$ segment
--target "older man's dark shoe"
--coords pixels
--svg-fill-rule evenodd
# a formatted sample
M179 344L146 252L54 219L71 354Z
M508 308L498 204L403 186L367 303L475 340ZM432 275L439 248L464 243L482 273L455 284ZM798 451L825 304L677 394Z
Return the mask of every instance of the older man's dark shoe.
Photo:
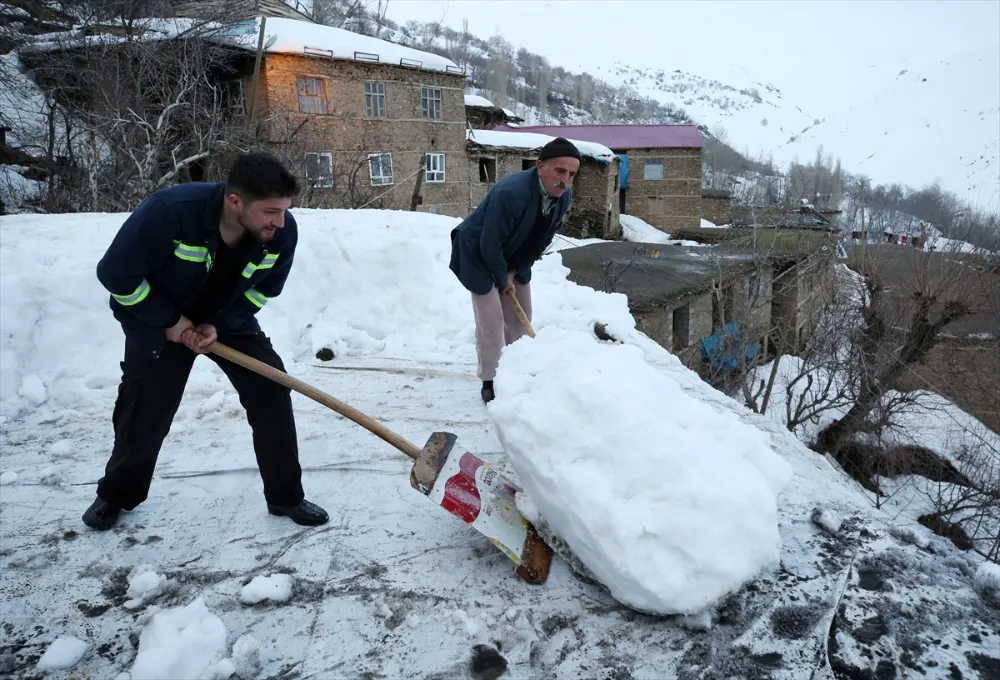
M287 516L295 523L306 526L314 526L324 524L329 520L328 515L325 510L317 505L306 500L304 500L297 505L293 506L281 506L270 504L267 506L270 514L278 516Z
M488 403L495 399L495 394L493 384L493 380L489 381L484 381L481 390L481 396L484 403Z
M98 496L90 507L86 510L82 518L84 523L91 528L98 530L107 530L111 528L116 524L122 509L108 503Z

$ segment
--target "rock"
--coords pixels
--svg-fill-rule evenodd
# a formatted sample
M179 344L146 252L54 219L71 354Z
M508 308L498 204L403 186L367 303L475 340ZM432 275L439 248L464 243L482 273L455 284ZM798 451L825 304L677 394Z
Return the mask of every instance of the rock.
M473 653L470 665L470 671L475 680L495 680L506 673L508 662L495 648L486 645L478 644L473 647Z

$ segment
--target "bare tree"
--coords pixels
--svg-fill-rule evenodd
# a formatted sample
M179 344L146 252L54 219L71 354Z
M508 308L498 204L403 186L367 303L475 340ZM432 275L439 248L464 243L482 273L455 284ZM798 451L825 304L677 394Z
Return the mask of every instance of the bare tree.
M486 89L490 92L492 101L499 106L507 107L511 105L509 94L510 90L512 70L514 65L514 54L512 45L500 35L496 35L489 40L489 50L486 79Z
M871 430L870 416L907 367L921 360L940 339L942 330L950 324L973 313L978 301L975 283L967 273L962 258L937 257L913 249L898 248L885 251L877 249L866 250L856 265L864 281L865 288L860 311L861 321L858 337L856 391L850 407L844 416L819 433L817 444L819 450L836 454L855 434ZM887 288L886 280L891 281L891 288Z
M312 0L311 10L307 13L316 23L363 33L367 25L366 5L364 0ZM302 7L300 11L306 9Z
M200 176L211 156L249 146L252 134L242 117L242 83L234 52L203 38L198 27L169 40L146 40L150 26L132 20L119 39L80 40L72 37L49 46L48 51L31 57L36 78L65 116L68 149L78 149L81 158L88 159L86 203L94 210L129 210L151 192L170 184L191 179L196 169Z
M937 527L948 529L943 523L959 528L970 543L969 547L993 562L1000 562L1000 450L992 433L965 431L969 442L955 453L961 471L961 477L928 485L925 493L931 502L933 510L920 517L921 522L933 529ZM950 532L957 533L956 529L951 527Z

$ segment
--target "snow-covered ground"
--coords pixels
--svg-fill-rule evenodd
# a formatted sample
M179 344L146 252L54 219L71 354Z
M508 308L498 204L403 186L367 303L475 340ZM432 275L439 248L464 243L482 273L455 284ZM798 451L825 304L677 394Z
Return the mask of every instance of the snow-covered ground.
M306 496L327 508L332 521L320 528L304 528L266 514L247 424L235 392L211 361L199 358L160 458L149 499L107 533L87 531L80 521L111 447L111 419L123 341L93 269L124 215L13 215L0 223L0 538L1 674L35 677L41 660L102 678L300 677L455 678L503 667L510 678L809 677L816 667L942 671L982 677L998 664L997 610L985 594L994 576L974 559L926 531L919 545L900 539L889 516L876 510L843 474L774 421L755 415L710 387L635 328L624 298L568 283L558 251L544 257L532 281L536 339L525 338L502 359L497 401L488 410L478 398L470 298L446 268L452 218L402 212L297 210L301 244L288 285L259 315L290 373L358 407L417 444L439 429L455 433L466 448L513 475L533 476L529 460L536 438L550 466L558 459L562 438L575 434L565 465L602 444L579 436L627 412L668 414L672 427L624 419L628 433L607 431L607 443L642 442L641 451L608 450L594 493L614 493L613 508L628 495L612 485L639 470L616 470L614 463L645 466L647 499L664 498L670 517L619 517L660 553L664 545L643 536L675 526L676 537L662 534L679 560L664 571L687 569L677 536L691 536L694 561L708 559L735 584L748 575L725 555L730 507L710 507L728 473L705 473L709 459L749 461L745 470L788 468L788 484L732 490L741 498L773 498L773 515L745 519L757 531L771 522L778 532L777 562L703 613L663 617L642 615L619 602L605 586L580 577L558 558L545 585L529 586L514 576L511 562L486 539L409 487L409 459L374 436L304 397L294 394ZM531 350L572 337L585 374L560 382ZM541 406L518 408L515 391L531 396L538 385L563 398L547 435ZM549 507L581 511L585 491L567 484ZM723 434L746 426L757 453L740 453ZM609 357L625 357L645 389L632 389ZM601 343L591 333L598 320L619 342ZM499 437L505 427L513 449L508 462ZM314 358L322 347L334 350L333 361ZM515 433L519 420L538 432ZM677 481L699 479L703 490ZM657 573L644 564L646 582Z

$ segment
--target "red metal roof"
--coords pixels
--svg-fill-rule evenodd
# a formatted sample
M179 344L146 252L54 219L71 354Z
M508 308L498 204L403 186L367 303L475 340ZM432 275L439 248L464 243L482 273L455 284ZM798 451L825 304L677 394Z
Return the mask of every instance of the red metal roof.
M696 125L680 124L601 124L597 125L574 125L512 126L498 125L493 129L514 131L533 132L602 144L613 150L622 150L644 148L700 148L704 145L701 135Z

